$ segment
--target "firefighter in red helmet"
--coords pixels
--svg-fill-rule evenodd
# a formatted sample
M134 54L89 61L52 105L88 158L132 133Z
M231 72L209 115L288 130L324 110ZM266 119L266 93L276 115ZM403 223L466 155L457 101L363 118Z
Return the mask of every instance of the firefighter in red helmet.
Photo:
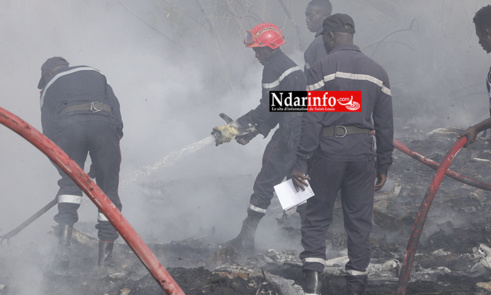
M238 236L227 243L243 254L250 254L254 249L254 239L257 226L269 207L274 194L274 185L279 184L292 169L295 159L295 152L300 138L302 113L294 112L269 112L269 91L306 91L306 79L300 68L287 56L281 51L280 46L285 43L284 36L278 27L270 23L263 23L246 32L244 40L245 46L254 50L256 58L264 66L262 76L262 96L258 106L236 120L226 125L213 128L213 133L217 134L216 145L231 141L234 137L238 143L244 145L254 138L257 134L261 134L266 138L272 129L279 125L265 149L262 161L262 167L255 181L246 218L243 222L242 228Z

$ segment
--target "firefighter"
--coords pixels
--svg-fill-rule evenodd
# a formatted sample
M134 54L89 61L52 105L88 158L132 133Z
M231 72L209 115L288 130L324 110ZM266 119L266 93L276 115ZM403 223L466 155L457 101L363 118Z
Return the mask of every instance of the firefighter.
M279 47L285 43L284 36L278 27L270 23L264 23L254 27L251 31L246 32L244 42L246 47L252 48L258 61L264 66L262 76L262 95L259 105L236 120L226 125L213 128L213 132L221 134L216 141L217 145L231 141L234 137L238 143L244 145L250 142L256 135L260 134L267 138L270 131L279 123L279 128L275 131L264 152L261 170L257 176L253 188L253 193L250 198L250 204L247 210L247 216L244 221L239 235L228 243L240 253L252 253L254 249L254 238L257 227L260 221L264 216L270 204L274 194L274 185L279 184L291 171L295 158L295 152L299 141L301 128L301 113L295 112L282 113L269 111L269 91L290 91L299 90L306 91L306 78L301 70Z
M367 269L370 259L369 237L372 225L372 214L374 191L381 189L385 182L388 168L392 164L393 138L393 120L391 94L387 73L383 68L363 53L353 43L355 28L353 19L345 14L334 14L324 20L322 35L328 55L319 61L313 64L307 76L308 90L325 91L362 91L362 112L330 112L306 113L303 117L301 140L297 150L297 158L291 176L297 189L304 189L308 179L315 195L307 201L306 217L301 229L303 250L300 254L306 279L305 293L320 294L323 270L326 257L326 248L325 239L328 228L333 218L333 208L338 191L340 191L346 234L349 262L345 265L347 294L363 294L367 284ZM371 130L375 130L376 150L373 136ZM308 160L311 168L307 171Z
M473 19L475 26L476 33L479 39L479 44L482 46L483 50L490 54L491 50L491 5L486 6L477 11ZM466 136L468 140L466 146L475 142L478 133L485 130L491 128L491 117L484 120L479 123L468 128L461 136ZM488 91L489 101L489 110L491 116L491 66L486 79L486 86Z
M320 34L321 30L322 32L323 20L332 14L332 3L328 0L313 0L308 3L305 13L307 27L309 31L315 34L315 38L306 50L304 54L305 65L304 68L304 72L306 75L309 69L311 65L318 60L327 55L322 38L322 34Z
M59 57L53 57L46 60L41 68L41 77L37 88L40 89L41 115L43 133L63 150L83 169L88 154L92 163L91 172L99 186L120 211L122 206L118 193L119 176L121 157L119 142L123 135L123 125L120 110L120 104L105 76L94 68L86 66L78 66L70 67L66 59ZM80 206L82 191L62 170L58 168L61 178L58 182L59 190L57 194L58 200L58 212L54 218L58 225L58 231L59 243L57 255L57 263L63 268L69 267L70 257L70 248L73 225L79 220L77 211ZM114 240L118 238L118 233L105 216L99 211L98 218L99 258L97 263L101 266L105 266L111 263Z

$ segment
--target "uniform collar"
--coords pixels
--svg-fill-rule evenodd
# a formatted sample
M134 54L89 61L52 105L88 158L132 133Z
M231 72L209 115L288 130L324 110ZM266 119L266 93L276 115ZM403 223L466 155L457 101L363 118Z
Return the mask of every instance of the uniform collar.
M357 46L353 44L350 44L346 45L340 45L336 47L328 53L330 54L334 53L334 52L347 50L352 51L356 51L361 52L360 48Z

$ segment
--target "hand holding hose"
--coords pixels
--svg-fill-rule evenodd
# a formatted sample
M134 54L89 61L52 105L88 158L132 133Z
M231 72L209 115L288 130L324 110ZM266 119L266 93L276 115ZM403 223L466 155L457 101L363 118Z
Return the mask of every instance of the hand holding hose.
M226 121L227 125L220 126L213 128L211 133L215 138L216 147L217 146L223 143L230 142L235 136L238 143L242 144L246 144L254 137L259 133L253 125L249 124L249 126L243 126L236 121L235 121L224 113L220 113L219 116Z
M377 173L376 176L376 180L374 188L375 190L376 191L380 190L384 185L386 181L386 175L384 174Z
M234 123L236 122L232 122L230 123L222 126L214 127L212 133L215 136L216 140L216 146L217 146L224 143L230 142L238 133L238 125Z
M245 145L249 143L253 138L259 134L259 133L256 129L255 131L242 135L237 135L235 138L236 142L242 145Z
M472 126L470 127L462 133L461 132L460 137L467 137L467 141L464 147L466 147L470 144L474 143L476 139L478 132L477 128L474 126Z

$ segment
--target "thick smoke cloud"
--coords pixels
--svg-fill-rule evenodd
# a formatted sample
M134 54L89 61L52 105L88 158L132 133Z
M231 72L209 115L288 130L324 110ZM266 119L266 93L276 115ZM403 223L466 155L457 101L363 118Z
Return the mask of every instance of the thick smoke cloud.
M37 84L40 74L40 65L51 56L63 56L73 65L86 64L97 68L106 74L121 103L125 135L121 143L123 159L121 170L121 178L142 166L150 165L166 155L207 137L212 127L223 124L217 113L224 112L235 118L256 106L260 95L261 68L252 51L243 47L242 38L244 31L261 22L273 22L283 29L287 40L284 51L303 67L303 51L314 36L306 30L304 12L307 1L230 1L124 0L20 1L0 1L0 53L0 81L3 90L0 105L41 130ZM489 66L489 58L477 43L472 20L474 13L489 1L438 1L333 0L333 11L351 14L356 24L355 43L387 69L391 80L394 104L396 136L418 136L439 127L466 127L488 116L484 79ZM267 140L257 139L245 147L232 143L217 147L211 145L148 177L140 178L120 190L124 214L147 241L169 242L215 231L215 243L231 238L239 231L252 189L253 180L259 170L262 152ZM2 205L0 211L0 234L7 232L51 200L56 194L58 176L56 170L43 154L8 129L0 127L0 184ZM28 228L11 242L16 245L25 245L39 239L49 246L53 241L45 236L53 222L54 208ZM80 211L82 222L95 223L96 209L87 199ZM277 232L274 217L270 218L260 225L259 234ZM259 238L259 244L268 247L275 246L273 239ZM287 17L281 3L285 3L292 17ZM37 250L29 248L25 251L48 251L43 247Z

